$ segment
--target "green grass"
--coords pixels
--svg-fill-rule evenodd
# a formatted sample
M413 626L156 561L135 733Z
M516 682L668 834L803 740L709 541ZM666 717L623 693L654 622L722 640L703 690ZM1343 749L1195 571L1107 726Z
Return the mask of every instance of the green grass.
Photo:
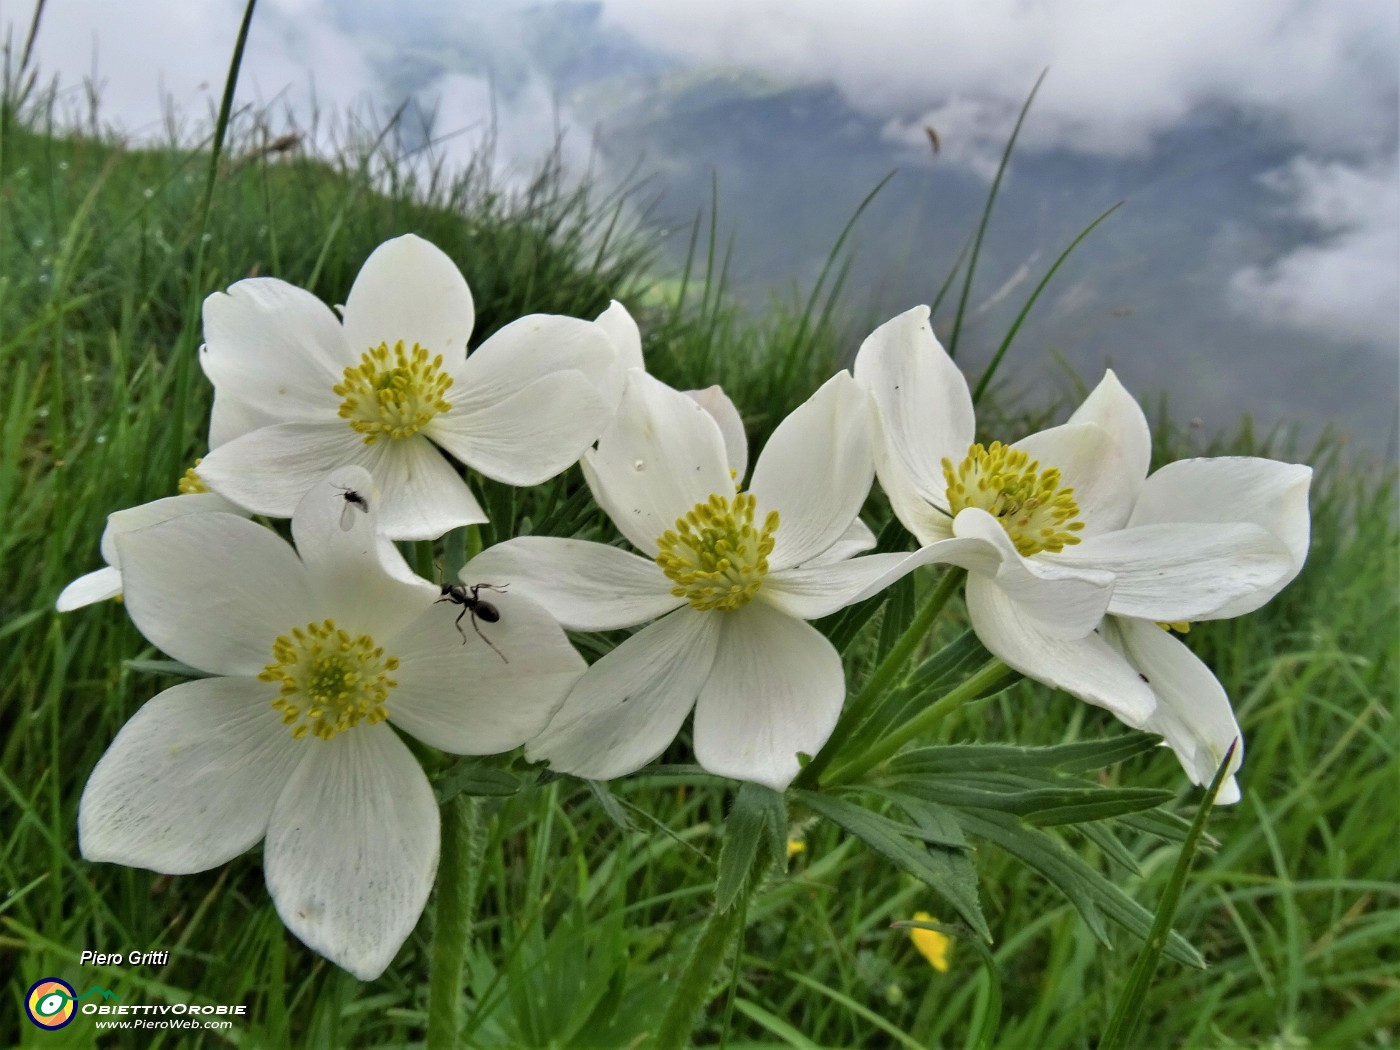
M620 203L567 188L556 167L519 192L495 186L482 168L415 179L387 154L349 153L335 161L260 155L254 128L236 129L216 189L201 273L193 272L206 153L176 148L137 150L52 132L43 109L6 110L0 133L0 626L0 799L0 947L14 963L0 1015L0 1044L97 1045L96 1031L81 1019L60 1034L38 1033L20 1015L24 989L44 975L113 988L125 1001L246 1003L249 1019L235 1032L102 1038L110 1046L397 1046L423 1039L433 906L383 978L363 985L298 945L270 907L256 851L210 873L172 878L80 859L75 814L86 777L127 717L170 681L131 669L126 660L157 657L113 603L58 617L51 606L64 583L98 566L97 543L106 513L164 495L202 447L209 392L196 375L183 428L172 427L172 397L194 351L185 314L193 289L213 291L249 274L276 275L339 303L368 251L387 237L413 230L440 245L462 266L478 302L477 343L506 321L532 310L594 316L613 297L641 304L650 370L681 388L721 382L745 413L753 448L851 351L838 334L840 265L810 303L747 320L730 307L712 231L697 230L696 266L682 279L655 280ZM1394 841L1397 788L1397 521L1394 481L1352 466L1335 440L1303 451L1247 431L1211 442L1162 422L1156 437L1157 460L1225 453L1301 458L1315 465L1313 551L1299 580L1259 614L1195 627L1189 641L1228 687L1247 737L1243 802L1210 818L1215 851L1198 859L1176 925L1211 963L1204 973L1164 962L1142 1012L1141 1047L1388 1047L1400 1040L1400 853ZM626 1046L655 1028L712 899L719 840L734 788L709 777L644 774L614 783L606 799L568 777L479 803L486 839L463 1010L469 1046ZM986 977L969 945L955 948L952 972L934 973L890 922L942 907L930 892L832 824L807 822L805 851L754 895L727 1012L728 966L695 1040L732 1046L963 1047L986 1006ZM1120 933L1106 951L1059 893L1004 853L984 844L976 858L1005 1001L997 1046L1019 1050L1093 1047L1122 991L1139 943ZM961 709L938 728L939 739L1051 744L1117 734L1109 716L1042 687L1024 684ZM535 491L483 485L496 539L527 522L608 536L574 471ZM1157 837L1119 832L1127 853L1110 859L1101 840L1070 832L1070 845L1152 909L1177 855ZM1112 782L1175 791L1170 810L1189 817L1196 800L1169 754L1156 751L1113 770ZM78 966L80 950L169 949L162 968ZM984 410L1018 437L1044 406ZM867 630L859 652L887 643ZM666 760L689 761L683 743Z

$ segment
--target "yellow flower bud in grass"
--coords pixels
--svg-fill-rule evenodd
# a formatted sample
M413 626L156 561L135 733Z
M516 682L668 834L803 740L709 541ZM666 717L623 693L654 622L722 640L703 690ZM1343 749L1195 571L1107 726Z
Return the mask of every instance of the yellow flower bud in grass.
M909 930L911 939L915 947L934 969L941 973L948 973L951 938L938 931L925 928L914 927ZM925 911L919 911L914 914L914 922L935 922L939 921Z

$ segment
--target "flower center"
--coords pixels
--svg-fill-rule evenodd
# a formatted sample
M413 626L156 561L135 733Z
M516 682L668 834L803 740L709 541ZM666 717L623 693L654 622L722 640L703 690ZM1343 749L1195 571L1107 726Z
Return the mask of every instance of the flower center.
M333 387L333 392L344 398L337 413L358 433L364 434L364 444L372 444L382 435L397 440L411 436L438 414L448 411L450 406L443 396L454 381L442 371L443 357L438 355L430 360L426 349L415 343L409 352L405 351L403 341L398 341L392 350L384 343L363 353L360 365L345 369L343 382Z
M1056 467L1041 471L1039 462L1032 460L1026 452L993 441L989 449L978 443L971 444L967 456L955 468L951 460L944 457L942 464L948 495L950 513L955 517L961 510L971 507L983 509L997 518L1023 557L1042 552L1060 552L1065 546L1079 544L1084 522L1077 520L1079 510L1070 487L1062 487L1061 473Z
M660 550L655 560L673 583L671 594L687 599L692 607L704 611L716 609L731 611L744 605L754 597L768 571L768 555L772 552L779 519L778 511L769 512L760 530L754 526L755 496L742 493L733 496L711 495L708 501L697 504L657 541Z
M303 739L310 733L326 741L362 722L374 725L389 717L383 702L398 683L388 675L399 666L398 658L385 655L368 634L353 638L329 619L278 636L273 645L273 659L258 676L259 680L280 683L280 694L272 703L295 739Z
M210 491L196 469L202 461L202 457L196 459L194 465L187 469L179 480L177 486L179 493L186 494L206 493Z

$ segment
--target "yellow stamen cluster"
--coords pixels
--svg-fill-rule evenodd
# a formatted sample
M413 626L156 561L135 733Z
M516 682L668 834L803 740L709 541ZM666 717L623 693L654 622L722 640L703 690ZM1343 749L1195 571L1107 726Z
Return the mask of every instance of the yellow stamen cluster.
M326 741L363 721L372 726L389 717L383 702L398 683L388 675L400 666L397 657L386 656L368 635L352 637L328 618L278 637L273 645L273 659L257 677L262 681L280 683L280 693L272 704L297 740L312 734Z
M372 444L383 435L397 440L411 436L437 415L450 409L444 395L453 383L453 379L442 371L443 357L438 355L430 360L427 350L415 343L410 351L405 351L403 341L398 341L391 352L386 342L364 353L360 365L345 369L343 382L333 387L333 392L344 398L338 412L363 439L365 444Z
M1190 621L1172 621L1168 622L1158 622L1157 625L1168 632L1174 631L1181 634L1186 634L1190 632L1191 626Z
M744 605L755 595L768 571L768 555L772 553L779 516L775 510L768 513L761 529L754 527L755 496L741 493L730 498L716 494L699 503L658 540L657 564L674 583L671 594L687 599L692 607L702 611L717 609L731 611Z
M202 461L202 457L196 459L194 465L187 469L179 480L177 486L180 494L190 494L205 493L210 491L208 487L198 473L196 469Z
M971 444L967 457L955 468L950 459L944 457L942 464L948 495L950 513L955 517L961 510L971 507L983 509L997 518L1023 557L1042 552L1059 552L1066 546L1078 544L1084 523L1076 519L1079 512L1071 487L1062 487L1061 473L1056 467L1041 471L1039 462L1032 460L1026 452L993 441L989 449L978 443Z

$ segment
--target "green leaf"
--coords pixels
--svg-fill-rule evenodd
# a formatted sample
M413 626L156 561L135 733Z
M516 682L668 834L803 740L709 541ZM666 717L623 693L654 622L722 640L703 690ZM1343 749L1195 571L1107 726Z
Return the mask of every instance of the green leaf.
M918 837L927 842L951 848L968 849L970 845L954 813L945 807L910 795L886 789L869 788L864 789L897 805L908 815L918 829ZM899 825L907 835L911 830Z
M517 793L520 788L520 780L515 774L490 764L481 758L470 757L459 760L438 779L435 785L435 791L440 805L462 794L477 796L508 796Z
M637 831L637 826L628 814L620 801L612 792L605 782L590 780L586 782L590 792L599 804L604 813L616 827L625 832Z
M1151 750L1160 744L1162 738L1152 733L1134 732L1106 740L1078 742L1047 747L1023 747L995 744L960 744L921 748L904 753L891 760L888 768L894 775L929 776L958 772L1000 772L1011 769L1024 773L1034 770L1054 770L1072 774L1085 773L1107 767Z
M902 790L919 798L953 807L1001 811L1020 815L1037 824L1050 825L1098 820L1159 806L1174 799L1173 793L1165 790L1141 788L1107 788L1049 774L1038 777L1008 774L966 773L957 776L903 777L894 782Z
M860 839L877 852L940 894L979 935L990 942L992 938L979 904L975 869L964 851L926 843L925 832L902 824L839 797L807 791L796 791L795 796L816 813L832 821Z
M739 897L754 868L760 846L765 846L775 864L780 867L786 864L787 814L783 796L769 788L753 783L745 783L740 786L733 806L725 822L724 842L720 853L715 891L717 908L722 911L729 909Z
M1239 744L1237 739L1231 744L1218 768L1192 824L1164 890L1148 936L1130 974L1124 994L1116 1005L1100 1044L1101 1050L1125 1050L1139 1020L1152 978L1167 944L1172 922L1178 907L1195 853L1219 789L1228 774L1232 759Z
M1152 914L1070 850L1061 840L1042 830L1024 826L1012 815L988 812L959 812L959 818L966 832L986 838L1041 874L1073 904L1097 939L1108 945L1108 936L1100 912L1140 938L1146 939L1152 927ZM1204 970L1205 964L1199 952L1174 931L1166 941L1165 952L1179 962Z

